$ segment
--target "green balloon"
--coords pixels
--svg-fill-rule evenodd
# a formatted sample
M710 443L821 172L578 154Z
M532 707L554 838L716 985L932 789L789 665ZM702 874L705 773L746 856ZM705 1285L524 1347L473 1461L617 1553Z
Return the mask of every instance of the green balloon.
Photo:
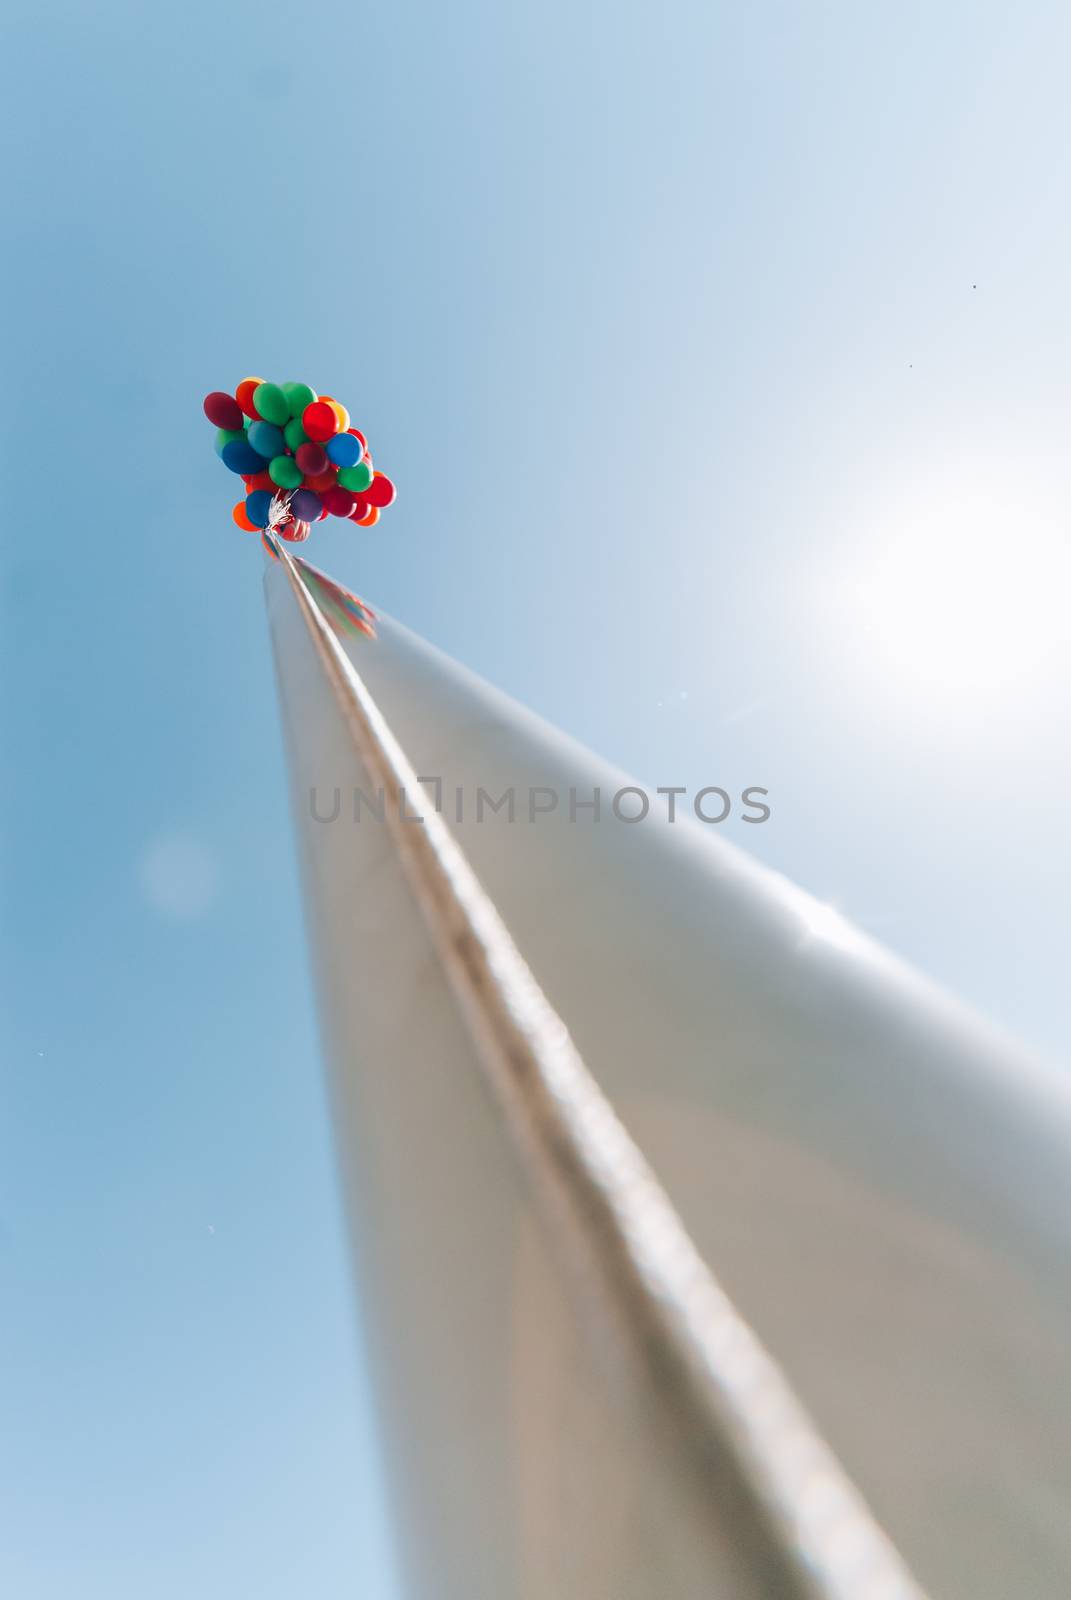
M268 467L268 471L273 481L280 487L286 489L294 489L300 486L303 480L303 474L292 457L282 455L273 458Z
M237 430L217 429L215 441L215 452L221 457L227 443L237 440L246 440L247 436L244 429Z
M373 470L367 461L361 461L357 465L340 469L337 476L339 485L355 493L361 493L369 487L373 478Z
M289 415L293 418L301 418L306 406L316 401L318 397L315 391L305 384L299 383L284 383L281 387L289 408Z
M261 383L253 392L253 404L260 418L281 428L289 418L291 413L286 397L278 386L270 383Z
M299 414L293 417L288 421L283 429L284 437L287 445L291 451L296 451L304 443L308 442L308 437Z

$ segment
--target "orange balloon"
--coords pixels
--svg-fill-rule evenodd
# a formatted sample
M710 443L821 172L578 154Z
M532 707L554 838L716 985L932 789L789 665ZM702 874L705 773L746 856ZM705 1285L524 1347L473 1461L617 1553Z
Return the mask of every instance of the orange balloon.
M233 508L232 517L237 526L245 531L254 532L260 531L250 519L247 513L244 501L240 501Z
M243 380L237 387L235 396L242 411L251 419L258 420L259 416L252 403L252 396L254 391L264 380L254 377L250 377Z
M356 526L367 527L372 527L378 522L380 515L379 507L372 506L361 519L356 519Z
M348 432L350 425L350 418L347 409L339 402L328 396L321 395L320 400L328 405L336 415L339 425L339 432Z

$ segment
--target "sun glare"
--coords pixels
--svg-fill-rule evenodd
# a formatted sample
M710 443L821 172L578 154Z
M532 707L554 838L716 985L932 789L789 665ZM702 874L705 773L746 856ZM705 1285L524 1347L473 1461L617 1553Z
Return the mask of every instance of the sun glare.
M1034 692L1068 665L1067 595L1071 571L1067 532L1045 527L1022 511L952 499L884 529L880 542L868 539L868 552L838 585L838 626L853 638L860 654L882 675L948 704Z

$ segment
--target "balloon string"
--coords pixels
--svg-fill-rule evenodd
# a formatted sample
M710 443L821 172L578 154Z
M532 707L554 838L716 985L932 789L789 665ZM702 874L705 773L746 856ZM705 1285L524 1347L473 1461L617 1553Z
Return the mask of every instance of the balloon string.
M280 491L274 495L269 508L269 518L267 526L270 532L289 542L302 542L308 538L311 532L311 525L293 517L290 510L292 491Z

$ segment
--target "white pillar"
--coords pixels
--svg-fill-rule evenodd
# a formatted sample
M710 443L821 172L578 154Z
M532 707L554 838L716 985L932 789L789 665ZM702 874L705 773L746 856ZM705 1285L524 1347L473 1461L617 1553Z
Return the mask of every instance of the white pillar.
M649 1162L709 1266L774 1357L920 1580L947 1600L1063 1595L1071 1577L1071 1322L1071 1101L1067 1089L822 908L688 818L669 824L657 795L643 823L616 821L611 799L628 780L396 624L383 619L375 642L355 637L346 650L417 774L440 783L445 820L604 1093ZM386 827L366 810L354 821L354 791L375 789L353 746L283 567L273 563L267 583L319 988L365 1319L371 1325L384 1431L412 1592L422 1600L631 1600L778 1593L723 1540L721 1574L651 1430L599 1370L599 1346L577 1325L546 1219L540 1221L513 1143L473 1061L473 1044ZM514 817L476 806L479 789L495 799L514 791ZM570 807L600 789L602 816Z

